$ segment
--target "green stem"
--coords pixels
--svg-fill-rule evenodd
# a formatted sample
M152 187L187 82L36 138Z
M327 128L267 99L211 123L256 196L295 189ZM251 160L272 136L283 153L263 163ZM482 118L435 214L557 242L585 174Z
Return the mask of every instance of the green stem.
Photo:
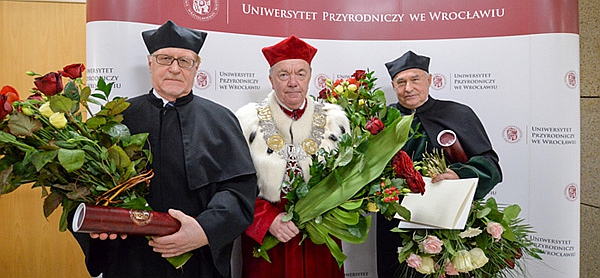
M73 115L70 113L68 113L66 114L69 121L74 124L77 128L85 137L90 138L90 135L87 130L80 125L78 121L74 119Z

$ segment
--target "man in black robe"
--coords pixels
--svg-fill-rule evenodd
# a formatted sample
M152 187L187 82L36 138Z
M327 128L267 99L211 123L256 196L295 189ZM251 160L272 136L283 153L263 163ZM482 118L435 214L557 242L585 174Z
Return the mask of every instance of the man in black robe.
M446 179L479 178L478 184L475 194L476 199L484 198L502 179L502 175L498 156L493 149L484 127L472 109L465 105L456 102L433 99L429 94L432 77L429 73L429 57L418 55L410 50L397 59L385 64L392 80L392 85L397 95L398 102L389 106L399 109L403 115L414 115L412 127L420 136L413 137L407 141L403 149L412 157L413 161L422 161L424 153L432 153L435 148L441 152L442 147L438 142L437 138L439 133L444 130L453 130L466 156L466 161L447 161L449 170L433 178L431 182L436 182ZM423 277L411 269L407 269L405 264L401 267L398 261L398 248L401 244L400 235L389 230L398 226L399 219L387 220L378 213L377 226L377 250L378 272L379 278L398 277Z
M153 87L148 94L132 98L130 107L123 113L124 121L132 133L149 133L149 147L153 156L152 168L155 174L149 187L150 193L146 196L148 203L153 210L167 212L182 223L180 230L172 235L151 238L101 233L91 235L75 234L86 256L86 264L91 275L96 276L102 273L102 278L123 277L131 278L136 277L231 277L230 263L233 241L253 222L254 202L257 195L257 184L255 172L249 151L236 117L228 109L206 99L193 95L192 89L200 61L199 54L207 33L177 26L171 20L156 29L144 31L142 35L149 52L148 61ZM190 251L194 255L181 269L175 269L165 258L179 255Z

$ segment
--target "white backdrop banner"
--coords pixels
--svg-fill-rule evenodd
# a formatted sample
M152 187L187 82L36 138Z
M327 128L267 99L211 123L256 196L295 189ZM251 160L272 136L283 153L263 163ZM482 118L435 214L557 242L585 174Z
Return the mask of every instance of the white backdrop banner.
M435 78L430 92L436 98L454 100L469 105L478 113L500 158L505 179L490 194L502 204L519 204L523 209L521 216L538 231L530 239L544 252L542 262L532 260L526 267L530 277L568 278L579 277L579 204L580 185L579 38L577 1L541 0L470 1L466 0L357 1L337 0L319 1L215 0L87 0L87 79L90 86L95 86L97 79L102 76L107 82L115 82L114 95L131 97L149 92L150 82L145 49L140 32L155 28L170 19L182 26L207 31L209 35L200 53L202 63L196 77L194 93L222 104L234 111L250 101L261 101L271 89L268 79L268 64L262 55L261 48L273 44L290 35L297 35L319 49L312 63L313 74L309 93L316 95L324 85L324 79L346 78L357 69L374 70L380 87L385 91L389 103L397 102L384 63L395 59L408 50L431 57L430 71ZM367 243L359 246L344 245L344 251L350 256L344 265L347 277L376 277L374 234L373 230Z

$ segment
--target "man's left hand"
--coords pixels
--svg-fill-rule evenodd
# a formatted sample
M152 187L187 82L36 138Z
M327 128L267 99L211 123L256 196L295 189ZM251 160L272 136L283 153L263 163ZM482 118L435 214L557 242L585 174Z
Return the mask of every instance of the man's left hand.
M453 170L449 169L447 169L445 173L437 175L432 179L432 183L435 183L443 180L460 179L460 178Z
M173 234L159 237L155 236L149 241L149 245L153 247L153 251L163 254L162 257L174 257L195 249L199 248L208 244L208 239L203 229L193 217L189 216L178 210L173 209L169 209L168 213L173 217L178 220L181 224L180 230Z

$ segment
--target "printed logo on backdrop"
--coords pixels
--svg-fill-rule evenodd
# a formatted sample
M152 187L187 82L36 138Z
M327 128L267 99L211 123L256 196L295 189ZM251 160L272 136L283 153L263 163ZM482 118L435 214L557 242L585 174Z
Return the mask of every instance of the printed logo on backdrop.
M453 90L460 90L471 91L475 90L479 91L496 90L498 89L497 81L492 73L454 73L451 75L452 81L451 80Z
M326 81L330 78L326 75L321 73L321 74L316 75L314 79L314 83L315 87L319 90L326 88Z
M571 70L565 74L565 83L567 86L568 87L572 89L577 87L578 81L577 75L575 71Z
M577 134L572 127L564 126L535 126L531 126L530 132L531 144L544 145L552 145L565 146L576 145L578 142Z
M219 8L219 0L183 0L185 9L194 19L201 21L208 21L213 19L217 15Z
M565 187L564 194L567 200L572 201L576 201L578 198L578 188L576 184L575 183L571 183Z
M446 84L446 79L444 75L437 73L432 75L432 81L431 88L436 90L440 90L444 88Z
M203 90L209 87L210 87L211 81L211 79L209 73L204 70L198 70L195 80L195 87L200 89Z
M502 136L505 141L509 143L516 143L520 141L522 137L522 133L520 129L516 126L506 126L508 127L504 128Z
M240 91L260 91L261 89L260 81L255 72L248 72L226 71L218 71L216 74L216 80L218 89L223 90L227 90L231 91L235 90Z

